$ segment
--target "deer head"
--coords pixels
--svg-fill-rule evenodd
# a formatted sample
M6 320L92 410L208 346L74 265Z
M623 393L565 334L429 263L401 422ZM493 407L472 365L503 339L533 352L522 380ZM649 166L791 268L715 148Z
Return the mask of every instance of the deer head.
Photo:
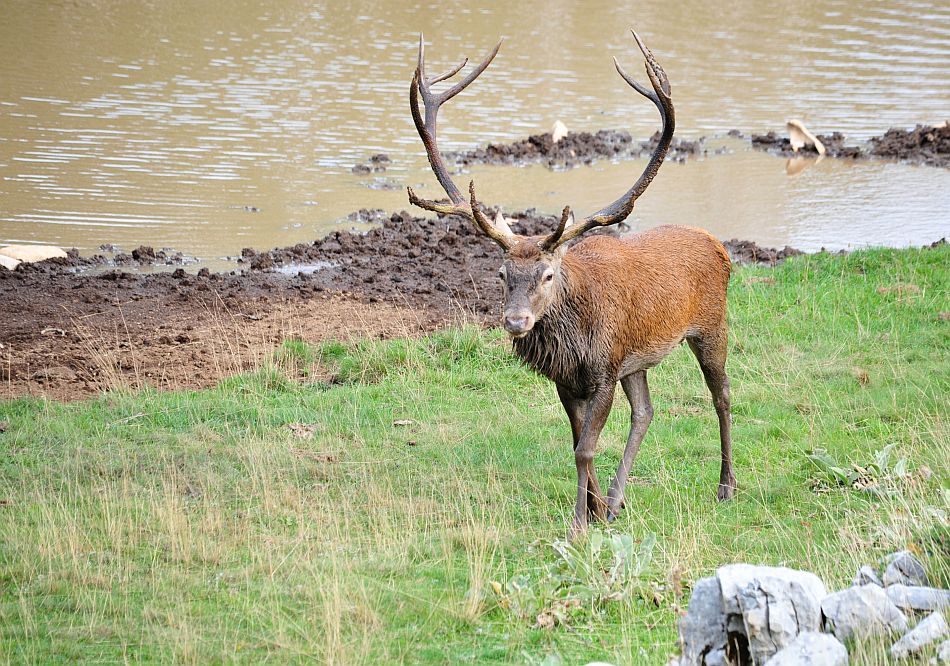
M490 65L501 45L500 41L485 59L461 81L441 94L432 93L431 85L455 76L467 63L467 59L445 73L431 78L425 75L424 41L420 34L418 63L410 88L410 105L414 123L426 149L431 168L451 201L447 204L420 198L408 187L409 200L412 204L433 212L460 215L470 220L505 251L500 273L504 291L503 327L514 338L525 336L556 300L557 293L564 287L562 263L568 242L595 228L619 223L629 216L636 200L652 181L664 159L672 139L675 123L669 83L665 72L635 31L631 31L645 58L646 71L654 90L643 87L625 72L614 57L614 64L621 77L638 92L653 102L660 111L663 127L659 142L642 174L631 188L618 199L576 224L570 207L565 207L557 228L547 236L523 236L514 234L500 213L492 221L484 214L477 200L474 182L470 182L467 200L453 182L437 146L436 133L437 114L441 105L456 95L471 83ZM419 107L420 95L425 112L423 117Z

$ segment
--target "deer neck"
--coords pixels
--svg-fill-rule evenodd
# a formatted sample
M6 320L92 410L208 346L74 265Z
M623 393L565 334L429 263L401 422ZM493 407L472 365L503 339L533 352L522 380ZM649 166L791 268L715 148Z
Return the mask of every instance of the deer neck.
M514 351L529 367L560 385L565 386L580 395L587 391L591 382L591 371L595 364L597 346L595 342L596 332L591 325L594 320L588 310L589 300L582 297L585 292L583 286L578 284L580 276L565 262L562 269L557 293L552 303L526 336L513 340Z

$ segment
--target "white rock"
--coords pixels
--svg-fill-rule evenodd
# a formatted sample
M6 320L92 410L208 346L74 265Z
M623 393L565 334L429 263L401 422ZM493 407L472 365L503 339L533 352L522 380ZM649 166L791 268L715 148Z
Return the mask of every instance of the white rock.
M765 666L848 666L848 653L846 647L834 637L829 634L814 632L806 632L801 634L791 643L766 662Z
M941 664L950 664L950 640L946 640L938 646L937 653L937 658Z
M565 137L568 133L568 129L566 125L558 119L554 124L552 128L552 139L555 144Z
M797 120L789 120L787 123L791 148L796 152L801 148L807 145L813 145L816 149L819 155L825 155L826 150L821 141L805 127L801 121Z
M925 618L913 629L892 645L891 653L894 658L902 659L914 654L950 634L950 628L942 614L938 611Z
M889 600L883 588L872 584L848 588L825 597L821 602L821 609L825 616L827 625L837 638L843 641L853 637L858 638L887 633L904 633L907 629L907 620L903 613Z
M928 612L950 607L950 591L931 587L911 586L900 584L893 584L885 589L888 598L903 611Z
M681 663L685 666L702 666L703 655L717 649L726 647L726 633L722 594L719 582L714 576L698 580L693 587L686 615L679 620L679 629L682 652Z
M0 248L0 254L13 259L26 263L32 263L41 261L52 258L67 258L67 253L58 247L41 245L8 245Z
M703 664L705 666L732 666L732 663L727 658L725 649L716 649L707 654L704 659Z
M901 584L915 586L929 586L929 580L922 563L909 551L904 550L888 555L887 564L882 581L886 587L895 584Z
M820 630L821 610L820 600L826 596L826 589L822 581L814 574L781 567L762 567L745 564L723 566L716 573L721 587L724 609L727 616L741 616L744 632L749 642L749 649L754 663L760 664L788 645L802 632ZM731 625L732 617L728 617L726 625Z
M865 565L860 567L853 580L852 585L855 586L860 586L871 583L883 587L883 583L873 568L867 565Z
M1 266L9 270L14 270L22 261L0 254L0 266Z

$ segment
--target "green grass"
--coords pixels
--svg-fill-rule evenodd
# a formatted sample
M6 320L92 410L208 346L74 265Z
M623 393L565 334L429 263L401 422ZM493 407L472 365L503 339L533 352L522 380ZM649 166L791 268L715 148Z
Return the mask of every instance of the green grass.
M907 545L918 549L939 583L950 579L948 398L950 394L950 247L931 250L873 251L797 258L774 270L740 268L730 285L731 356L735 459L740 490L733 502L717 504L718 442L715 415L695 361L683 346L649 374L656 415L633 470L625 511L609 531L595 525L599 553L586 541L569 550L562 542L572 511L575 481L568 426L550 383L518 366L501 334L470 329L442 332L423 339L310 346L292 340L276 351L273 365L202 392L111 394L77 404L21 400L0 404L0 419L10 422L0 441L0 656L9 663L314 661L326 663L583 663L594 658L620 664L662 664L676 648L676 619L688 600L690 582L725 563L744 561L810 569L834 589L848 584L857 567ZM908 475L881 473L882 494L834 484L805 454L823 448L840 466L869 465L877 451L893 443L892 458L906 458ZM608 481L618 461L630 418L620 395L602 438L597 470ZM652 555L607 581L612 548L644 549L655 534ZM873 654L851 663L879 663Z

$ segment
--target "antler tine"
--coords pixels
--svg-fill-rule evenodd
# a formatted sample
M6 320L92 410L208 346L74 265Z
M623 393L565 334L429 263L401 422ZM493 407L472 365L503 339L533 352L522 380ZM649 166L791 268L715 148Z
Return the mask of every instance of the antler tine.
M671 97L671 89L666 73L656 60L652 53L635 31L630 30L644 56L646 71L652 85L653 91L647 89L636 81L625 72L615 58L615 66L621 77L639 93L652 101L657 107L661 115L662 127L661 137L644 171L632 187L617 200L593 214L585 218L583 222L571 227L559 235L557 231L543 241L544 245L552 249L577 237L598 226L607 226L621 222L629 216L633 209L636 199L645 191L656 175L665 157L671 142L675 127L675 115Z
M559 245L559 241L563 233L572 214L570 206L565 206L558 226L554 232L539 243L540 249L547 251L553 249Z
M482 211L477 201L474 181L470 181L470 203L473 220L482 231L500 246L507 251L513 244L513 239L511 235L504 233L487 218Z
M410 203L431 211L446 214L458 214L478 223L470 205L452 179L437 146L437 114L441 105L452 98L473 82L489 65L497 54L503 40L498 43L485 59L471 72L455 85L440 94L432 93L430 85L448 79L455 75L469 62L465 58L459 65L431 79L425 75L424 36L420 33L418 62L410 87L410 104L413 121L425 147L430 165L437 179L451 201L450 205L420 198L409 187L408 191ZM424 109L424 118L419 106L420 95Z

